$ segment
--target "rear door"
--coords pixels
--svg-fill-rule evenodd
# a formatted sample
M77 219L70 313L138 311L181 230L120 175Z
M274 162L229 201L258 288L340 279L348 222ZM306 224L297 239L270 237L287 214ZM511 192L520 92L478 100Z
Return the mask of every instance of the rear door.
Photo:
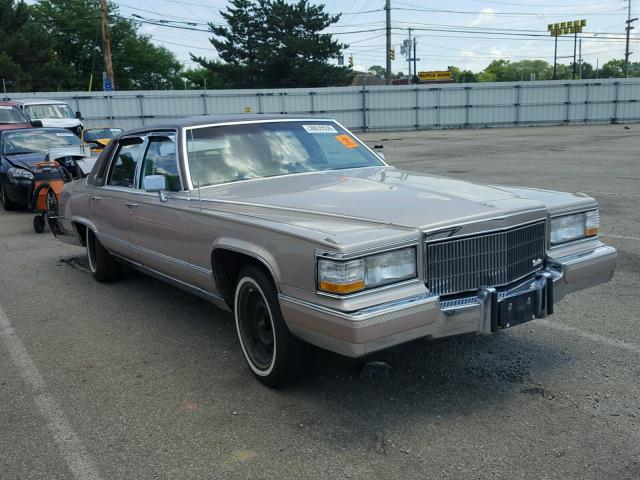
M93 189L89 200L91 217L96 226L96 233L101 243L109 250L120 254L126 257L130 257L129 247L130 239L129 233L132 205L131 194L136 186L136 175L145 145L146 136L142 135L123 137L114 150L105 178L103 185Z

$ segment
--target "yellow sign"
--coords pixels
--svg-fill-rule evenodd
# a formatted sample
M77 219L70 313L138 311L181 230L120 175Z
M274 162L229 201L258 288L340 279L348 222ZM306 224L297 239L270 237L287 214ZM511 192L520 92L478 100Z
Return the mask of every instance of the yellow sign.
M584 19L582 20L577 20L573 21L550 24L548 24L548 30L551 36L557 36L573 34L582 33L583 29L587 25L587 21Z
M418 74L419 79L424 82L433 81L448 81L452 80L452 71L419 71Z
M244 108L244 112L247 113L251 113L252 110L251 107L247 106Z

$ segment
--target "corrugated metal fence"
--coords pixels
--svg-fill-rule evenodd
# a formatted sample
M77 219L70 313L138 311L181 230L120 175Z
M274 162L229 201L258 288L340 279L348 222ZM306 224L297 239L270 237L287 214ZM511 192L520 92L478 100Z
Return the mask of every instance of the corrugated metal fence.
M9 99L41 97L65 99L73 109L83 112L86 126L119 126L126 129L192 115L241 113L281 113L335 118L346 126L356 130L380 130L446 128L478 128L502 126L550 125L584 123L640 122L640 79L603 79L597 80L459 84L318 88L314 89L146 91L94 92L14 93L8 95Z

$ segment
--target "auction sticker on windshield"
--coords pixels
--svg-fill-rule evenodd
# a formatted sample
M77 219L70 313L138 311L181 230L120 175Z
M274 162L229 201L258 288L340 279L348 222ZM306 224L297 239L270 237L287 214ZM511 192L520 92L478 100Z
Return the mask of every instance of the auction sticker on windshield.
M337 135L335 138L345 147L349 149L354 148L358 146L358 144L354 139L347 135Z
M317 125L302 125L305 130L309 133L314 134L337 134L338 132L333 126L329 125L324 125L321 124Z

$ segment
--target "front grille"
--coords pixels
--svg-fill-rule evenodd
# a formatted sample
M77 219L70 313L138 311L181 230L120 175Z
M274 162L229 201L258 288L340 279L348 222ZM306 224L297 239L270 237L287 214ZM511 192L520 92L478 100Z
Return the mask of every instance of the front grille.
M426 243L426 282L431 291L438 295L446 295L475 290L484 287L496 287L509 284L542 268L545 248L545 221L514 228L510 230L457 239L430 242Z

